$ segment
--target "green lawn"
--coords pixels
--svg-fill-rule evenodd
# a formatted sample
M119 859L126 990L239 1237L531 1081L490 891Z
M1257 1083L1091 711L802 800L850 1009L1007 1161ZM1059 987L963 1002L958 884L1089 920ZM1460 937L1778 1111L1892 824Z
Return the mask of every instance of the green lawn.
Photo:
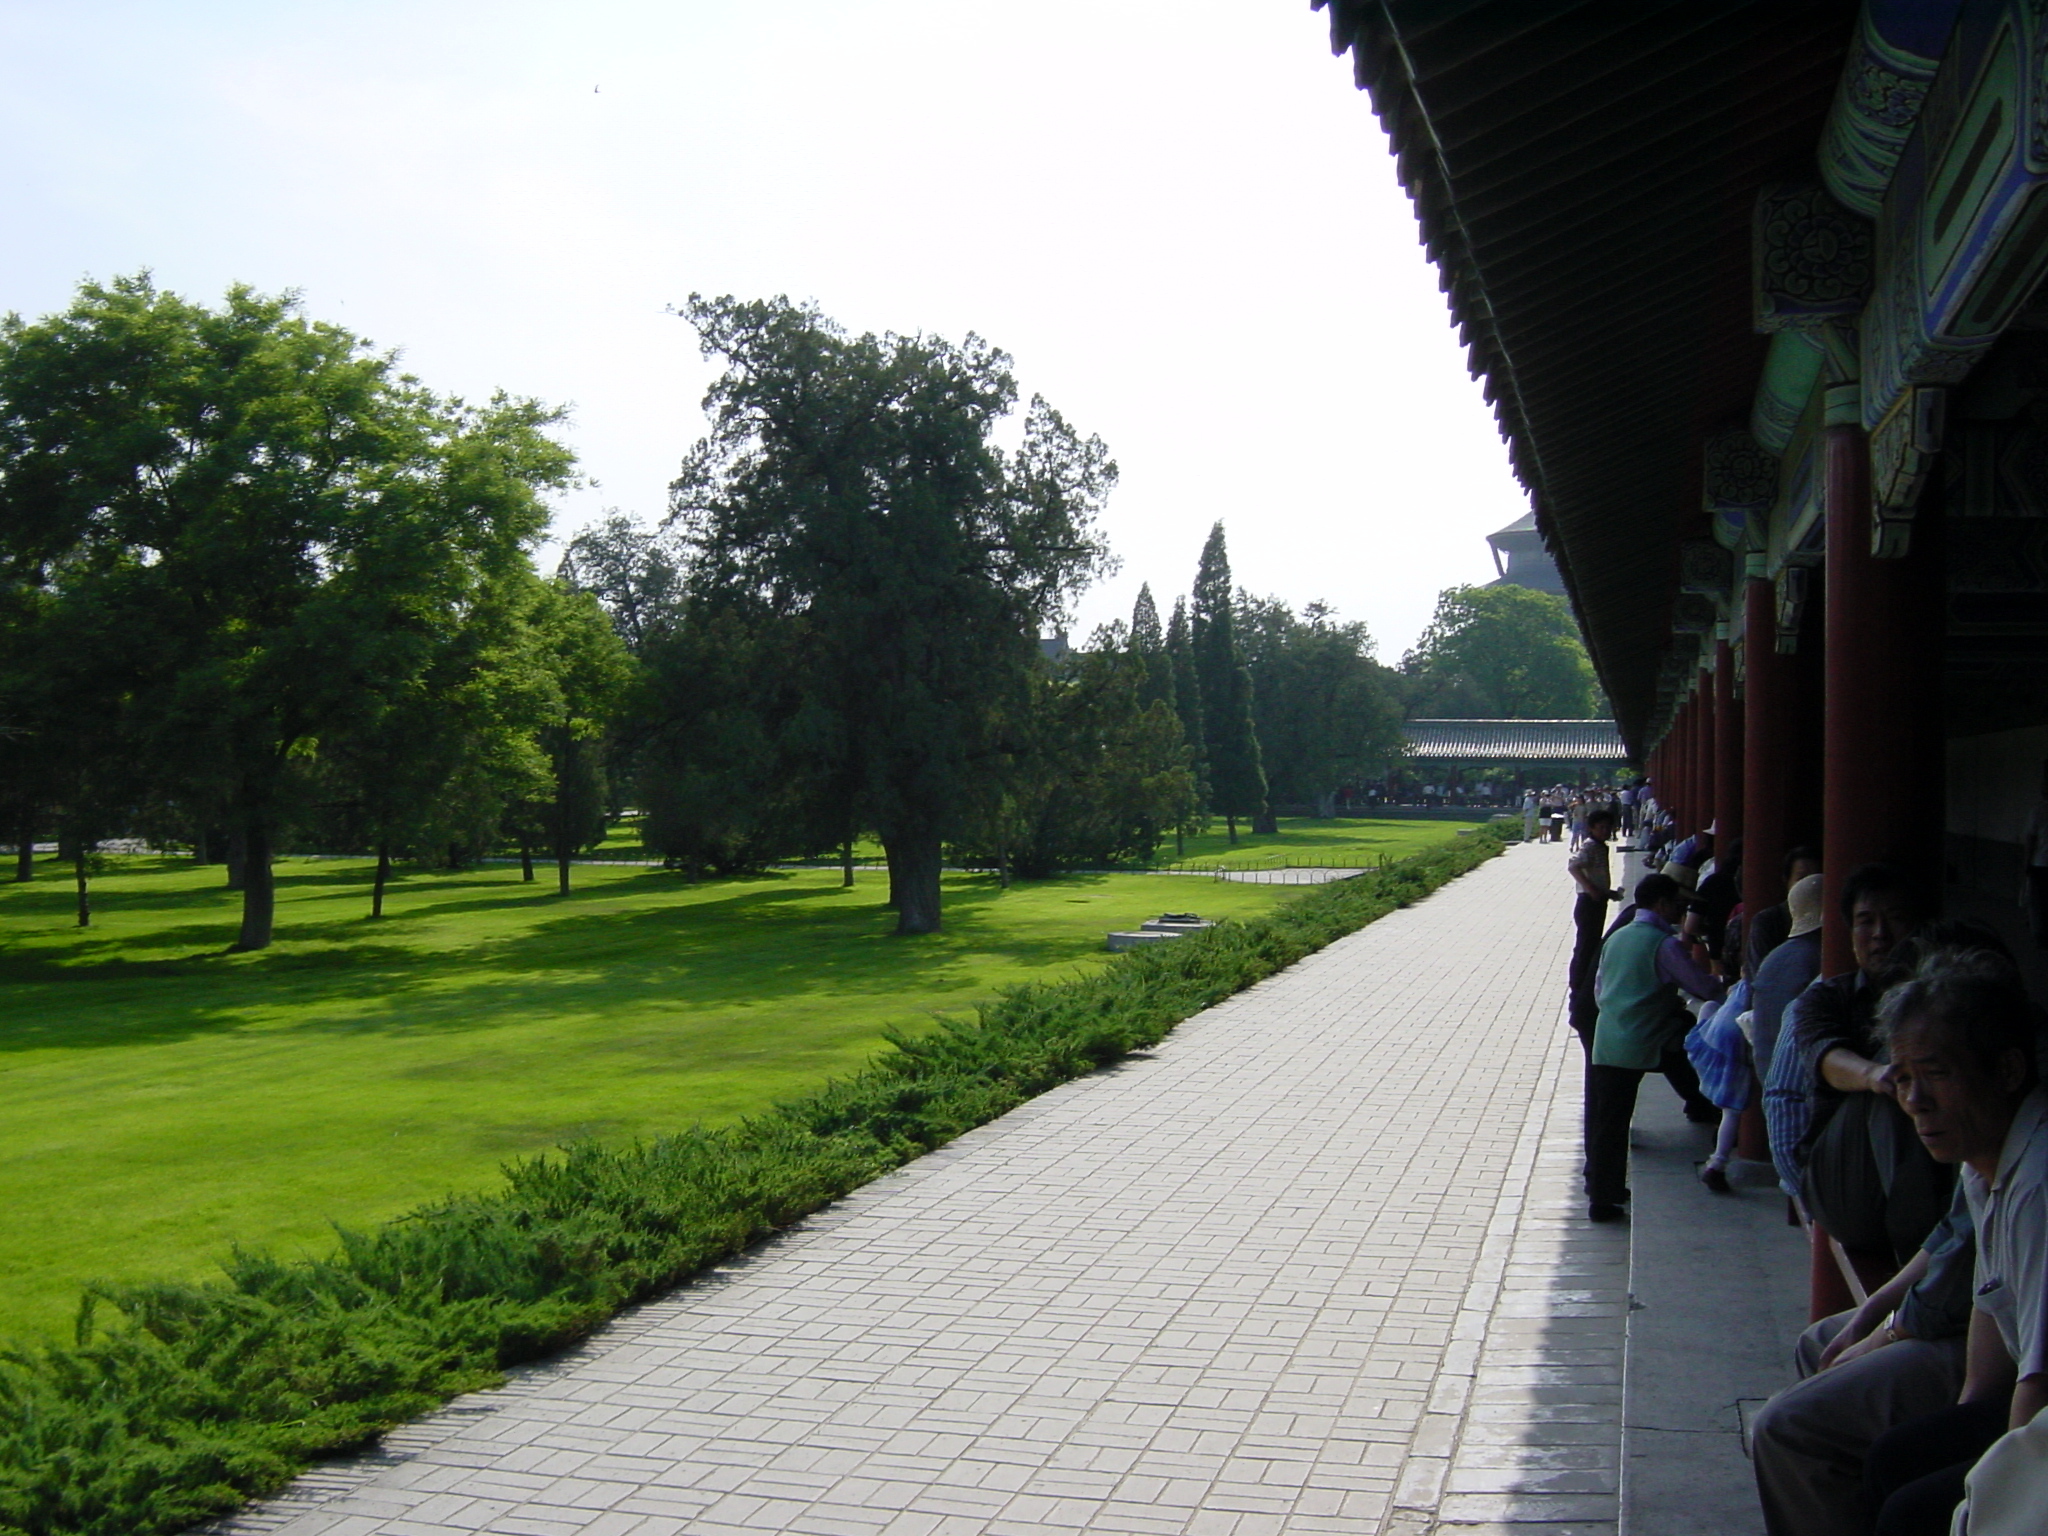
M1403 857L1440 843L1487 818L1476 812L1470 822L1394 819L1341 818L1335 819L1283 818L1277 835L1255 835L1241 822L1237 845L1230 844L1224 824L1217 819L1203 835L1186 838L1184 854L1176 855L1171 841L1161 847L1160 862L1169 862L1177 858L1229 866L1268 867L1288 863L1329 866L1351 862L1366 866Z
M914 1027L934 1010L963 1009L1005 983L1101 963L1104 933L1167 909L1233 917L1266 910L1288 890L1161 875L1088 876L998 889L990 877L948 877L945 934L907 941L890 936L879 874L844 892L829 869L696 885L655 869L578 867L569 899L501 864L466 873L406 874L393 888L383 923L367 922L369 863L288 861L279 864L278 944L260 955L227 956L238 899L221 889L222 872L173 861L127 860L95 884L95 927L73 928L70 883L50 864L31 885L0 885L0 985L7 999L0 1039L0 1337L64 1328L84 1279L198 1275L234 1241L295 1251L324 1246L329 1222L373 1224L443 1193L486 1186L503 1160L588 1135L615 1141L734 1119L861 1064L889 1025ZM1403 853L1456 835L1452 823L1302 823L1323 829L1378 827L1383 851Z

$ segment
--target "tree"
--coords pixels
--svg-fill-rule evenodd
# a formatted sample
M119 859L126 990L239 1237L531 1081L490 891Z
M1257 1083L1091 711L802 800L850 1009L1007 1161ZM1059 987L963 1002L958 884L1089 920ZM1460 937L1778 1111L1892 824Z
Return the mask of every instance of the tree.
M275 921L270 851L323 740L343 733L417 672L420 633L473 604L481 585L524 565L548 518L539 492L567 482L573 456L546 434L558 415L533 402L498 397L482 408L436 397L347 330L305 319L295 297L234 288L216 310L182 300L141 275L83 287L67 312L32 324L11 315L0 326L0 553L10 577L107 614L121 643L120 723L159 780L218 803L242 847L246 872L239 949L266 947Z
M367 846L375 855L370 918L381 918L396 856L436 856L453 847L485 847L499 832L507 809L548 790L547 766L535 737L558 700L529 621L538 584L528 571L484 589L464 612L438 614L419 632L416 664L375 694L343 730L323 742L318 764L329 801L328 832L344 846Z
M1235 634L1235 598L1222 523L1214 524L1201 554L1192 600L1191 649L1203 708L1211 810L1225 818L1231 843L1237 842L1237 820L1251 817L1256 830L1271 831L1267 787L1252 711L1252 686Z
M635 658L646 658L684 622L683 568L686 556L669 529L649 529L635 519L612 510L602 520L583 529L568 542L555 577L567 587L593 595ZM623 808L621 794L644 781L642 755L649 749L652 724L662 713L658 706L650 711L623 711L607 734L604 769L609 791L609 810L615 817Z
M1116 472L1100 439L1081 437L1040 397L1026 409L1021 447L1006 453L991 438L1017 400L1007 356L971 334L961 345L926 336L850 335L809 305L693 296L686 309L706 355L726 364L704 401L712 430L694 447L672 489L671 517L689 551L692 598L748 593L776 618L801 619L803 706L832 723L887 857L900 934L938 929L941 846L960 818L1005 700L1021 688L1037 654L1036 636L1108 561L1092 525Z
M1148 584L1142 584L1135 603L1129 634L1129 649L1144 665L1144 677L1139 687L1142 704L1164 703L1177 714L1177 696L1174 658L1169 652L1156 605Z
M1456 586L1442 592L1433 620L1402 662L1410 718L1488 718L1575 719L1596 717L1603 711L1590 661L1567 604L1557 596L1514 585Z
M1184 835L1202 830L1203 814L1210 801L1210 791L1203 706L1185 598L1177 597L1166 632L1165 647L1172 669L1175 709L1180 720L1196 787L1196 809L1187 823L1175 826L1177 856L1184 851Z
M1371 774L1373 765L1401 751L1400 709L1395 677L1373 659L1373 644L1364 623L1338 624L1329 608L1312 602L1299 617L1279 600L1240 596L1237 615L1239 637L1253 685L1254 720L1273 801L1316 806L1318 815L1333 815L1336 790Z
M782 859L849 845L858 834L857 788L847 762L840 715L814 707L802 675L806 646L801 618L776 616L748 594L692 603L645 655L645 673L631 712L644 722L645 746L639 759L638 802L644 811L642 842L689 870L736 875Z
M1142 701L1148 670L1114 626L1098 633L1092 646L1037 668L1031 678L1023 712L1005 730L1006 762L981 779L976 811L958 842L965 857L1026 878L1043 878L1066 868L1093 868L1151 860L1166 831L1193 816L1195 787L1178 718L1166 701Z
M548 695L538 741L547 763L548 794L537 813L557 869L559 895L569 895L572 855L601 841L607 828L603 736L633 683L633 659L594 596L557 583L536 583L531 614L535 653Z
M632 518L613 510L601 521L583 529L567 543L555 577L568 588L593 594L628 648L637 655L679 620L683 598L682 566L686 555L664 529L649 530Z

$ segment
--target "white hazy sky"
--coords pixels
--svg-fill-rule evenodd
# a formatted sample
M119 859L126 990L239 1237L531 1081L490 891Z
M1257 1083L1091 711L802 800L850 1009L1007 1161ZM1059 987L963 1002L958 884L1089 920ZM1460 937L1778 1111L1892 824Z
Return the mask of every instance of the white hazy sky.
M1377 123L1305 0L1033 0L1029 5L894 0L0 0L0 307L35 316L63 306L78 279L151 267L165 287L213 299L233 280L304 291L309 310L395 348L431 387L477 396L499 387L574 407L570 437L595 485L563 503L556 528L571 531L609 507L657 517L710 377L687 325L664 310L693 292L810 297L849 328L981 334L1014 354L1019 382L1107 441L1123 472L1105 523L1124 570L1082 601L1078 628L1126 614L1141 580L1163 597L1187 588L1208 525L1225 520L1238 582L1299 605L1316 598L1370 624L1388 661L1413 642L1442 586L1493 577L1483 536L1526 510L1453 332Z

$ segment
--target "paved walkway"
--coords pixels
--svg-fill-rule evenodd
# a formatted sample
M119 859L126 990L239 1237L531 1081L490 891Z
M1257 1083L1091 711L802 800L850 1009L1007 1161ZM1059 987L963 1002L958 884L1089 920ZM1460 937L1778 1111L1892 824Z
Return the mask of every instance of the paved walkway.
M1583 1536L1615 1530L1628 1235L1584 1222L1575 1191L1577 1059L1559 1008L1569 934L1560 848L1527 845L1184 1025L1156 1051L1050 1093L615 1324L580 1349L392 1435L376 1455L322 1469L217 1530L290 1536L726 1536L767 1531L839 1536L1001 1536L1080 1531L1196 1536L1518 1531Z

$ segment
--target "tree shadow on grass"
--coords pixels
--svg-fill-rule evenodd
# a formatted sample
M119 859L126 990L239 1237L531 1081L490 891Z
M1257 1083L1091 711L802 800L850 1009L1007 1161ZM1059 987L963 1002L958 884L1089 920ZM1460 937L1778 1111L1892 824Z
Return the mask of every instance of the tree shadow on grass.
M852 900L839 888L785 876L700 891L692 900L618 908L664 876L651 873L589 888L605 910L554 897L555 911L514 934L452 949L422 949L370 939L360 919L294 924L289 939L334 946L233 957L59 959L49 951L0 953L0 983L13 987L23 1006L0 1038L0 1050L149 1045L237 1029L268 1013L265 1027L316 1033L475 1033L570 1012L615 1014L627 1034L687 1030L691 1021L676 1008L784 1012L829 1008L835 1000L907 994L904 1023L936 1008L961 1010L990 995L984 972L991 961L1006 970L1063 971L1091 952L1076 936L1005 930L996 917L1002 894L993 881L948 883L946 934L902 939L877 889ZM422 907L417 914L490 912L536 900L523 892ZM151 933L151 945L218 938L211 925L184 924ZM303 1015L280 1025L280 1009ZM104 989L87 1002L85 983Z

